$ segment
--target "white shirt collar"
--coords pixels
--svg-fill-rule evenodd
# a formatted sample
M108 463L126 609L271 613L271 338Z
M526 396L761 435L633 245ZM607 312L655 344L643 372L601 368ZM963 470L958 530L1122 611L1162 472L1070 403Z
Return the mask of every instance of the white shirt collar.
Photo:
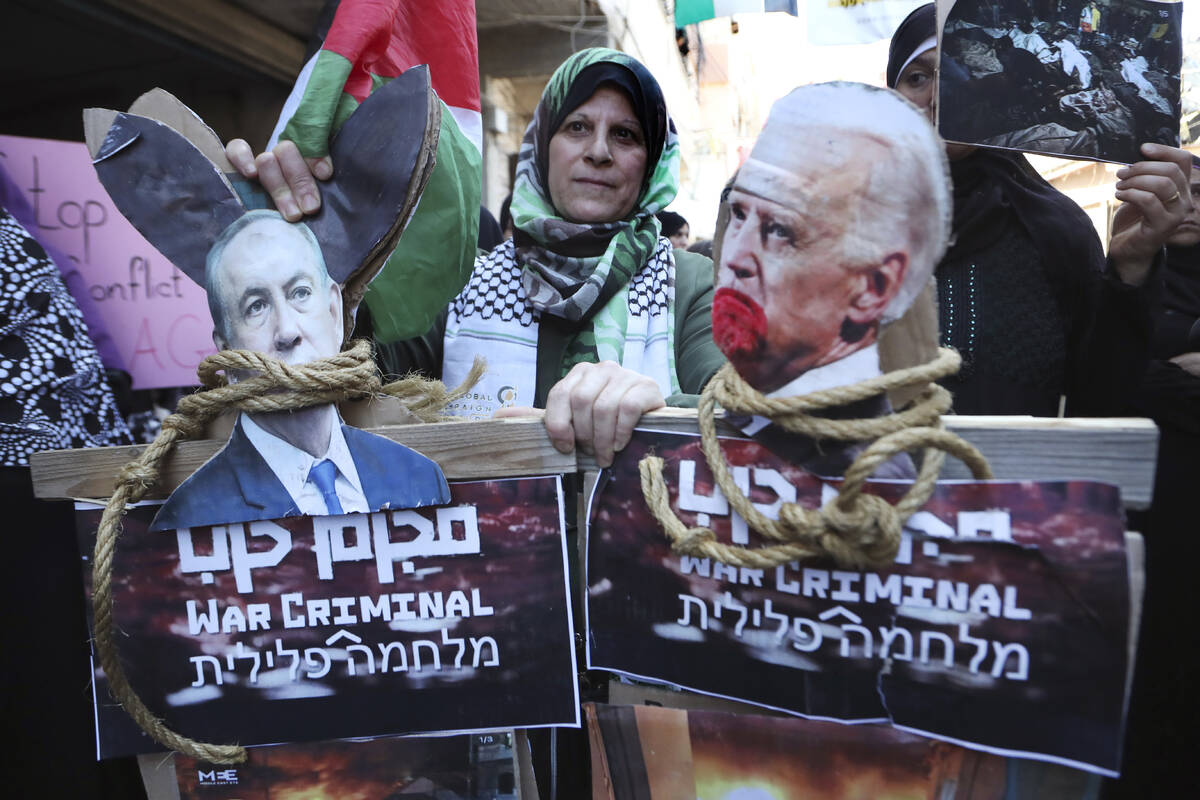
M809 370L778 389L765 395L772 398L799 396L854 383L881 375L877 344L872 344L832 363ZM742 430L746 435L753 435L769 424L770 420L764 417L754 416Z
M321 506L311 507L314 490L308 479L313 465L325 459L331 460L338 469L337 481L346 480L355 495L363 496L361 481L341 428L341 420L333 404L325 407L331 418L331 434L326 454L317 458L265 430L246 413L240 414L240 423L247 438L263 458L297 505L298 510L306 514L325 514L324 503L319 494L314 494ZM344 511L370 511L368 508L350 509L343 497Z
M872 344L832 363L811 369L766 396L774 398L781 397L798 396L858 382L881 374L877 344Z

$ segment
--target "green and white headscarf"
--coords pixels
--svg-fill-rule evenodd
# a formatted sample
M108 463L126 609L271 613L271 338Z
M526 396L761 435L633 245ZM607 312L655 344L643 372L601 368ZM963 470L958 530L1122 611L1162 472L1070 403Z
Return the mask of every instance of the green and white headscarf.
M522 278L527 302L538 311L575 322L593 317L644 265L657 247L660 225L654 213L666 207L677 194L680 153L677 138L658 83L639 61L623 53L605 48L591 48L573 55L556 70L542 95L520 149L511 209L515 232L516 258L523 268ZM629 218L601 223L577 223L564 220L552 203L548 186L548 153L550 140L567 114L589 99L602 84L616 84L628 97L646 137L648 169L635 207ZM570 346L563 367L564 374L576 361L590 360L586 335Z
M450 306L444 340L443 378L450 386L464 379L476 354L486 356L489 368L470 395L446 410L452 414L485 418L504 405L527 405L535 403L540 320L545 314L569 321L577 332L568 340L555 380L577 363L609 360L654 379L665 398L680 392L675 366L674 317L675 264L669 241L660 237L660 225L654 214L673 201L678 185L679 147L658 84L640 62L610 49L589 49L572 56L555 72L541 99L521 147L511 209L516 235L476 261L470 282ZM627 218L603 223L574 223L563 219L549 198L547 155L550 139L568 114L590 98L601 84L613 84L628 96L645 134L648 167L635 208Z

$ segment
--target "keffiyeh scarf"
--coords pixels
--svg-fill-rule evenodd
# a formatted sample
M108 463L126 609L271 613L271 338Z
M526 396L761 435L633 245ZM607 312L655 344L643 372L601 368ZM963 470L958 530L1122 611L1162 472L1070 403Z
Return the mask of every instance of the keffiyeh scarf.
M449 414L479 418L489 417L501 407L534 405L537 384L537 353L541 313L526 298L513 242L509 240L477 260L471 281L450 307L444 342L443 379L447 385L457 385L466 378L476 354L486 355L489 369L469 394L446 409ZM578 352L590 352L592 356L579 361L612 361L655 380L664 397L681 392L676 372L674 330L675 267L670 240L659 238L655 250L633 279L593 315L591 328L577 335Z

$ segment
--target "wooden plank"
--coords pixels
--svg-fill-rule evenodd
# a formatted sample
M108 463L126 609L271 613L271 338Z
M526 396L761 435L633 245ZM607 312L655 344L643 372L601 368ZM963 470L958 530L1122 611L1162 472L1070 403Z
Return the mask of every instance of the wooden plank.
M437 461L448 479L457 480L575 472L575 455L559 453L550 442L540 419L510 419L372 428L372 432L409 446ZM50 451L32 455L31 464L36 496L43 498L99 498L111 494L114 477L122 467L141 452L142 446ZM146 495L146 499L163 498L223 446L225 441L205 440L180 443L166 462L158 486Z
M1124 504L1130 508L1148 508L1152 499L1158 443L1158 429L1151 420L1132 418L1109 419L1009 417L965 417L947 416L945 425L980 449L987 457L997 478L1038 480L1087 479L1111 483L1120 487ZM965 479L970 477L969 471L958 460L947 458L942 479Z
M1017 416L968 416L948 415L944 418L947 427L979 448L988 460L998 479L1043 480L1086 479L1111 483L1120 487L1125 506L1137 509L1148 507L1152 498L1159 430L1151 420L1136 418L1048 418ZM679 409L645 415L640 423L645 427L680 432L695 432L694 411ZM941 478L946 480L971 478L968 469L952 457L947 457ZM595 470L597 466L591 457L579 456L580 470ZM742 438L740 434L721 424L718 433Z
M120 11L145 21L183 39L227 57L263 74L289 84L293 82L303 65L306 44L301 39L224 0L200 0L196 2L163 2L159 0L103 0Z
M947 416L946 425L983 450L998 478L1027 480L1088 479L1118 484L1127 507L1143 508L1149 505L1152 493L1158 433L1152 421L1141 419L1060 419L1021 417L979 417ZM560 453L552 446L539 419L508 419L374 428L374 432L414 448L438 462L450 480L596 470L594 458ZM108 495L118 470L141 450L139 446L39 453L31 458L36 495L45 498L94 498ZM168 461L158 488L147 497L163 497L215 453L223 441L182 442ZM669 409L646 415L641 422L644 427L688 433L696 432L695 411L686 409ZM970 474L955 460L948 457L942 478L967 478ZM732 433L723 423L719 426L723 435Z

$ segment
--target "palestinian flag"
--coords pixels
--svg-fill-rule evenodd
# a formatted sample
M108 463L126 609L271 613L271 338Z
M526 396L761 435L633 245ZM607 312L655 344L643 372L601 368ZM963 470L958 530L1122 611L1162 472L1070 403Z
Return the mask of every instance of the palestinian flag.
M413 216L387 264L372 283L364 299L371 312L376 340L386 343L423 334L469 278L476 253L481 192L481 158L482 128L474 0L342 0L333 4L335 10L319 51L305 64L284 107L270 145L281 139L293 140L307 158L327 155L330 141L343 122L372 91L412 66L428 63L433 87L443 104L442 122L434 170ZM330 19L328 6L322 18Z
M794 16L798 16L797 0L675 0L675 26L679 27L710 19L738 14L777 11L785 12Z

